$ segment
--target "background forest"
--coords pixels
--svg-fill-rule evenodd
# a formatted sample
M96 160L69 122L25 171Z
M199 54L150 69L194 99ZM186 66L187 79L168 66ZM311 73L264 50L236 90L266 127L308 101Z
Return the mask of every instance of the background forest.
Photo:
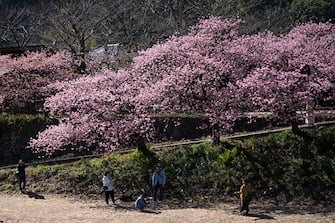
M185 34L190 26L195 24L202 18L211 15L232 18L240 17L246 21L243 27L245 33L254 33L269 30L276 34L289 31L296 24L310 21L319 22L334 21L335 9L335 0L322 0L318 1L308 0L254 0L250 1L244 0L194 0L183 1L173 0L126 0L104 0L100 1L84 0L77 1L73 0L64 1L40 0L0 0L0 47L11 46L22 47L39 44L54 48L67 48L75 53L79 54L96 47L112 43L123 43L129 52L133 52L150 47L154 44L164 40L175 33Z

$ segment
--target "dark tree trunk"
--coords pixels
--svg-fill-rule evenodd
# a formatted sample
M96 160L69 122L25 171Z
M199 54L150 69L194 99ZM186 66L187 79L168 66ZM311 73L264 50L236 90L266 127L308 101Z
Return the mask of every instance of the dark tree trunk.
M142 153L145 156L150 158L150 166L152 167L158 163L159 161L159 160L154 152L148 149L145 143L145 139L141 136L137 136L137 147L138 151Z
M305 131L299 128L298 123L297 121L294 121L291 123L292 133L295 135L302 137L306 142L310 142L313 138L312 135Z

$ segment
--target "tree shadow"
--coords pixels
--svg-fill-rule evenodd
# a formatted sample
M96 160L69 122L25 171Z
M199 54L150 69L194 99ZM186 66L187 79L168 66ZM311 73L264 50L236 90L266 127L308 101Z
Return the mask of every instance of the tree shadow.
M23 191L21 192L31 198L38 199L45 199L45 197L44 196L34 192L30 191Z

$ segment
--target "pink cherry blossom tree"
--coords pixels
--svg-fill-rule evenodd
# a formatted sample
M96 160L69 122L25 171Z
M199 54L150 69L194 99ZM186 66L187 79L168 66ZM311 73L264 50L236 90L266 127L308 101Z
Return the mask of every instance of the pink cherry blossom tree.
M142 87L140 98L141 103L151 109L152 114L174 114L178 113L195 114L201 115L209 119L211 127L215 130L217 136L224 131L229 131L237 117L242 113L234 94L237 90L236 81L243 77L244 72L240 70L240 60L233 54L228 51L232 40L239 38L237 30L241 21L239 20L222 20L216 17L210 17L209 19L201 20L198 25L192 27L189 34L185 36L173 36L164 43L155 46L145 51L140 53L140 56L134 59L134 69L137 74L137 78L143 82L141 83L150 84L146 87Z
M136 134L143 134L144 137L149 137L150 129L152 126L145 113L141 113L135 106L136 91L131 84L133 80L131 75L126 71L115 72L108 70L101 70L99 74L93 74L74 80L66 82L58 82L49 86L58 93L48 99L45 104L46 109L53 115L61 114L60 123L56 126L51 126L47 129L39 134L37 139L31 139L30 146L34 152L42 152L49 156L57 150L65 150L70 148L74 150L103 148L106 151L112 151L117 148L131 143L132 137Z
M335 31L335 25L328 23L310 23L295 27L287 34L277 37L273 36L271 33L261 34L243 38L235 42L235 50L239 47L247 50L237 50L241 57L244 57L246 61L250 62L251 68L246 77L240 81L241 91L240 95L247 99L249 111L263 111L272 112L272 118L283 123L291 123L294 131L298 132L297 125L298 115L297 111L303 111L313 109L316 99L321 99L325 95L331 96L330 100L334 100L335 78L335 43L334 39Z
M27 107L31 108L26 112L34 112L43 107L44 98L51 94L45 88L48 84L58 80L71 79L77 76L71 71L71 59L70 54L61 51L56 53L38 52L31 52L19 57L4 56L0 56L0 68L3 72L0 76L0 94L2 98L0 103L3 110L10 112L16 111L19 103L24 103L26 108Z
M238 30L240 20L222 20L216 17L210 17L209 19L201 20L199 24L191 28L189 34L184 36L173 36L166 41L142 52L135 58L131 68L127 70L111 71L107 69L70 82L61 82L51 85L57 93L46 101L45 107L54 115L61 115L60 124L40 133L37 139L32 140L30 146L35 151L50 154L61 149L71 149L100 148L106 151L111 151L126 145L136 136L149 138L153 136L153 123L156 116L170 114L199 114L207 118L218 134L230 130L236 120L247 111L271 111L279 120L292 120L297 110L304 109L307 102L311 102L320 92L334 87L334 52L330 51L334 48L334 27L329 24L309 24L297 27L287 34L277 37L270 33L263 33L252 35L239 35Z

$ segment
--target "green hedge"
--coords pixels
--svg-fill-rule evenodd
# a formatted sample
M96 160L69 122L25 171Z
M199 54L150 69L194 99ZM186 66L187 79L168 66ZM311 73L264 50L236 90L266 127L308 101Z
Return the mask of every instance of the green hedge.
M30 138L36 136L39 131L46 128L47 123L51 121L43 115L45 114L37 114L33 115L27 114L15 114L0 113L0 165L3 166L5 165L16 164L20 158L26 161L31 161L34 157L31 151L25 149L28 143Z

